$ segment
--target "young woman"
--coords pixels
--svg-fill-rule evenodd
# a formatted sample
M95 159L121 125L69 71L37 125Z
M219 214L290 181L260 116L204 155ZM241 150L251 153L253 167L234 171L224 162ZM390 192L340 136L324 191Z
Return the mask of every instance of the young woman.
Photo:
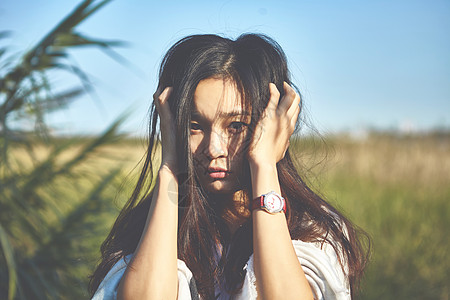
M280 46L273 40L263 35L245 34L234 40L212 35L195 35L184 38L171 47L161 63L158 89L154 96L147 156L134 193L121 212L101 249L103 259L91 278L90 290L96 299L349 299L355 291L366 261L366 255L360 243L356 228L333 207L308 188L294 166L289 149L289 139L296 128L302 101L290 81L286 58ZM161 162L157 174L153 173L153 161L161 144ZM158 119L161 131L161 143L156 142Z

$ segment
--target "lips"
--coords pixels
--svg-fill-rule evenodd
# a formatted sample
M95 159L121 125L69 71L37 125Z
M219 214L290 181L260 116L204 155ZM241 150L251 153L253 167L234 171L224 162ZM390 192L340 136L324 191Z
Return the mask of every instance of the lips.
M213 179L222 179L226 177L229 173L230 172L226 169L218 167L209 167L207 170L208 175Z

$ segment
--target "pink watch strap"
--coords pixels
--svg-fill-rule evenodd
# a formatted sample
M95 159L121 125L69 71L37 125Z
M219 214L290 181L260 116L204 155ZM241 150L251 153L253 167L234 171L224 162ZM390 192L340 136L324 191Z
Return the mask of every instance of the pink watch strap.
M264 206L264 195L260 196L254 199L252 203L252 210L258 209Z
M252 205L252 211L256 209L261 209L259 208L264 207L264 195L258 197L254 199L253 198ZM282 209L285 214L286 212L286 202L283 198L283 207Z

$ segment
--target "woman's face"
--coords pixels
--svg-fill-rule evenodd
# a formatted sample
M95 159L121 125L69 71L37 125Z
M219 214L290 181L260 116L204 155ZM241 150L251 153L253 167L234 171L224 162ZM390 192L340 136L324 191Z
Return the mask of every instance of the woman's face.
M235 85L232 81L215 78L201 80L195 91L191 118L190 139L190 147L193 154L196 172L201 185L207 191L211 193L233 193L243 188L244 181L249 180L248 165L246 158L246 150L248 143L248 128L251 118L250 113L244 111L240 95Z

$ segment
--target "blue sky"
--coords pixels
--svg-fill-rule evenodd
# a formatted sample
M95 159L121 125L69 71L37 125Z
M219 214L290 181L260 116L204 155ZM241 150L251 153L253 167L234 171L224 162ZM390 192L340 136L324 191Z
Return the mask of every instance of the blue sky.
M262 0L238 1L168 1L114 0L79 27L79 31L89 36L127 41L131 45L116 50L134 65L137 71L119 64L97 50L73 50L71 60L86 70L97 85L97 98L83 97L63 111L49 116L48 120L62 132L73 133L95 133L102 130L125 110L131 110L132 114L124 126L125 130L145 134L147 109L154 91L159 61L169 46L183 36L196 33L214 33L234 37L244 32L258 32L267 34L279 42L287 54L294 80L302 92L310 120L321 132L328 132L366 128L427 130L438 127L450 127L450 1L346 1L315 1L309 0L287 1ZM13 36L8 40L14 52L33 45L81 1L55 1L5 0L0 3L0 30L13 30ZM55 76L52 80L59 87L77 83L68 80L63 76Z

